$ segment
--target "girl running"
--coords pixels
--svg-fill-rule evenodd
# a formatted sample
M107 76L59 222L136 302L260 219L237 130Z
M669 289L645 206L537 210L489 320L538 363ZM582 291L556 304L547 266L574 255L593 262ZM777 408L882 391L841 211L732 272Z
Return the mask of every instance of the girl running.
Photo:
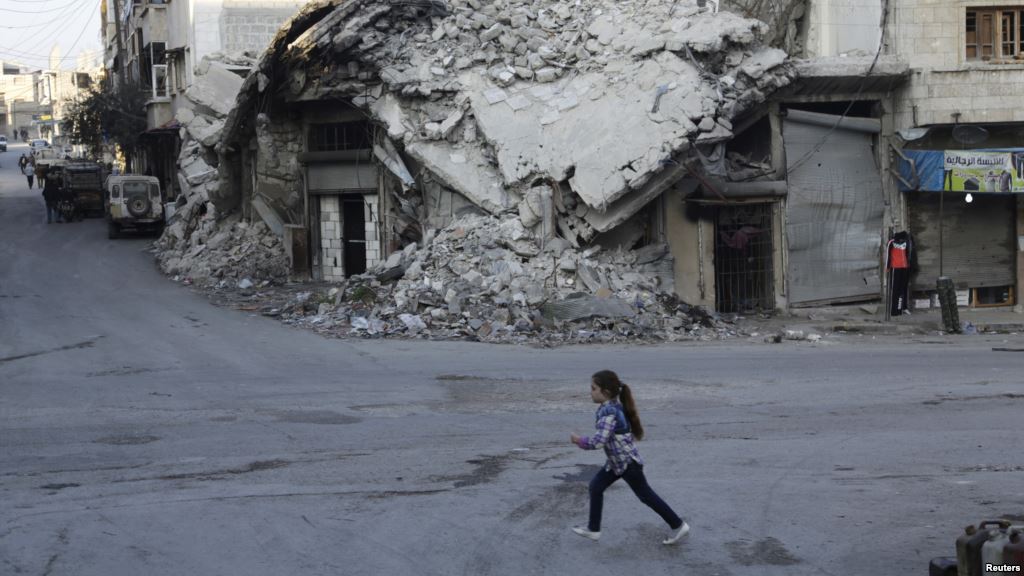
M584 450L604 449L607 459L605 466L596 474L589 484L590 506L588 526L571 528L577 534L595 541L600 538L604 490L619 479L624 479L639 499L657 513L669 526L672 532L662 543L666 545L674 544L687 535L690 528L649 486L643 471L643 463L636 446L636 440L643 439L643 430L630 389L611 370L602 370L592 375L591 388L591 399L600 405L596 414L596 433L592 436L570 435L571 442Z

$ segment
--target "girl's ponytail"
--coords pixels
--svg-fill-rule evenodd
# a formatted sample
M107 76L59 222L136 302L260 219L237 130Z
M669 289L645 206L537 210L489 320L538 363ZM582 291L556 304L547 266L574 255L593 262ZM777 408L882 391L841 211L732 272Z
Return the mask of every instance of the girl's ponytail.
M592 381L611 398L619 397L624 412L629 422L632 433L637 440L642 440L644 433L643 429L630 388L620 381L616 373L609 370L602 370L592 375Z
M620 400L626 416L629 421L633 436L638 440L643 440L644 432L630 388L626 383L621 383Z

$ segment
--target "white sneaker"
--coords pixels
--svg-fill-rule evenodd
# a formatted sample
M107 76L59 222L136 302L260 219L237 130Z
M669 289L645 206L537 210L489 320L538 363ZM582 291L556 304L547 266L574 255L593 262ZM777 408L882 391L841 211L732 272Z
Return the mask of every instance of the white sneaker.
M688 535L690 528L688 524L684 522L682 525L674 534L662 541L663 545L671 545L676 543L680 540Z
M577 526L572 528L573 532L583 537L596 541L600 538L602 532L598 531L594 532L584 527Z

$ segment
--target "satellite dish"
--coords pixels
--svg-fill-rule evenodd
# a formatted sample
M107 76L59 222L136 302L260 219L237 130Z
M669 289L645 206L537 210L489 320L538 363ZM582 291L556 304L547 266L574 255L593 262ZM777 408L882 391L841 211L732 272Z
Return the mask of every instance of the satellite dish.
M986 141L989 135L986 129L982 127L973 125L957 125L953 128L952 135L955 141L963 145L976 145Z

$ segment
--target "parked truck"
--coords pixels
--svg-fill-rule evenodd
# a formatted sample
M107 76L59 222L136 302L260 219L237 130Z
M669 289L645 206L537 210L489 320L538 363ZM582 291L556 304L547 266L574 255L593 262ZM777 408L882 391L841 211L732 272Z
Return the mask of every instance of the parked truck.
M104 209L103 186L105 177L104 168L96 162L76 161L63 163L63 185L65 192L74 198L77 209L83 213L98 217L104 216Z

